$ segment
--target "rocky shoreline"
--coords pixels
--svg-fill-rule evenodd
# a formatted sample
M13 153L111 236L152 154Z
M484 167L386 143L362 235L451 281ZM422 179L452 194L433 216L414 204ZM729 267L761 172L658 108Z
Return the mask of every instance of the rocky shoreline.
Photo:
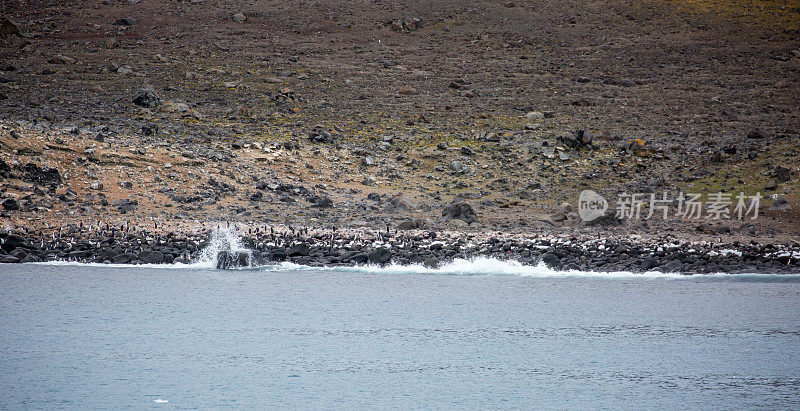
M670 236L650 239L633 236L592 237L588 236L491 233L468 233L444 231L347 229L343 230L261 226L208 229L189 234L179 234L111 227L100 230L73 228L54 233L0 233L0 263L29 263L47 261L67 261L116 264L167 264L196 262L205 254L216 260L217 268L264 265L285 262L311 266L353 266L358 265L421 264L431 268L441 266L455 259L471 259L483 257L515 261L525 265L536 265L543 263L551 269L609 272L621 271L642 272L655 271L688 274L723 273L800 273L800 244L720 243L681 240ZM217 249L219 242L237 242L235 248L226 243Z

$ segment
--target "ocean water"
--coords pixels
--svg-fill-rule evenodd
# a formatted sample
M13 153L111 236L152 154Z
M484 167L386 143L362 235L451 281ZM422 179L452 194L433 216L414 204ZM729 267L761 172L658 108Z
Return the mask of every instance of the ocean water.
M186 266L135 267L65 264L0 265L0 409L237 408L645 408L736 409L744 407L800 408L800 275L749 275L688 276L656 274L558 272L493 260L459 261L435 271L414 267L317 269L288 265L229 271L212 270L207 262Z

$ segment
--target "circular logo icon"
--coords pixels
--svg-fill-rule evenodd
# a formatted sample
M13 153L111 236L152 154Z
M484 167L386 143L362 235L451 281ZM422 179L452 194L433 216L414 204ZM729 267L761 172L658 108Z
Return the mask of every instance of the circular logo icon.
M584 190L579 194L578 209L578 213L581 219L586 222L594 220L603 216L608 208L608 203L604 197L592 190Z

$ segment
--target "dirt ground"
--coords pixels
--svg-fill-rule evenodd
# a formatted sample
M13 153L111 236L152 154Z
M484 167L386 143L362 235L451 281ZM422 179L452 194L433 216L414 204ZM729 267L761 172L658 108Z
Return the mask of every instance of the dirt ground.
M386 227L412 221L420 228L515 231L604 231L789 241L800 235L800 81L800 1L621 1L557 0L544 2L450 0L415 2L351 0L311 1L6 1L2 2L0 39L0 157L10 170L0 178L3 199L19 203L19 210L5 208L0 221L7 229L111 221L176 227L217 220L296 224ZM579 193L588 188L604 195L613 211L620 193L680 193L765 195L758 219L633 219L618 227L586 227L575 212ZM442 217L441 209L458 197L473 206L479 220L471 225ZM25 164L57 169L64 181L52 188L25 177ZM768 210L774 202L786 200L789 210ZM139 104L133 102L146 88L151 90Z

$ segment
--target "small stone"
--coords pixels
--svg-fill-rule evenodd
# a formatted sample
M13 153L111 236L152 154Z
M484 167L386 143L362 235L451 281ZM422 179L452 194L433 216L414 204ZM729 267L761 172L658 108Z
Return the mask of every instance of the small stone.
M399 93L405 95L415 95L419 94L418 90L416 88L406 85L407 86L403 86L399 89Z
M0 20L0 35L4 36L17 35L21 34L20 27L18 23L10 18L5 17Z
M540 120L545 118L545 116L542 112L536 111L532 111L527 113L523 116L527 119L536 120Z
M777 179L782 182L785 182L791 179L791 171L789 168L781 166L777 166L774 170L774 174Z
M790 210L792 209L788 201L785 197L779 197L774 201L772 205L770 205L769 210L774 211L783 211Z
M376 183L376 179L375 178L371 176L368 176L364 178L361 183L366 186L370 186Z
M73 58L59 54L47 60L51 64L65 65L63 64L72 64L76 61Z
M246 21L246 16L242 13L237 13L232 16L233 21L237 23L242 23Z
M127 26L132 26L136 24L136 20L128 17L129 18L122 18L115 20L114 25Z
M363 166L368 167L374 166L376 163L375 159L371 156L367 156L362 158L361 162Z

